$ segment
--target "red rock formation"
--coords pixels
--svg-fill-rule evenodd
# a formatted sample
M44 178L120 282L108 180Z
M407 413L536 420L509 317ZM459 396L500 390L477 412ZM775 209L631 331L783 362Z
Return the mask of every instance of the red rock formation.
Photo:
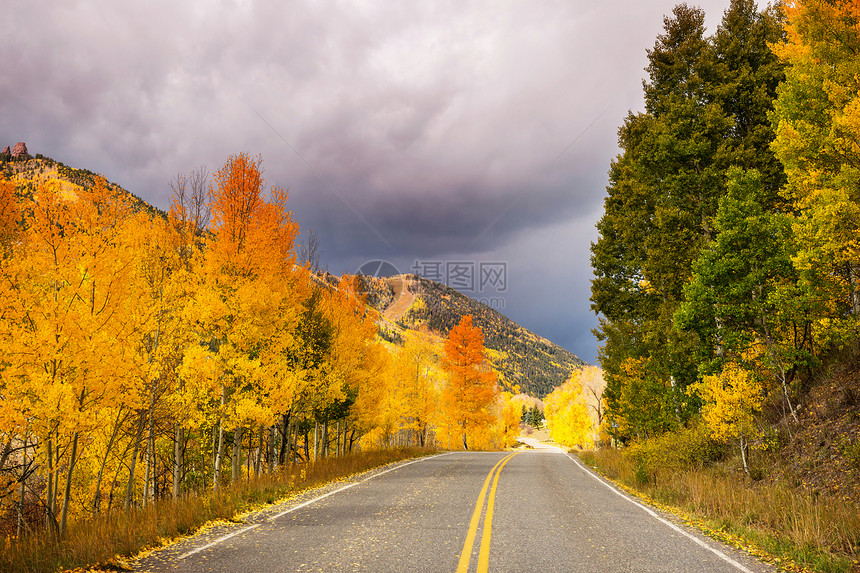
M23 156L29 156L29 155L25 142L18 142L12 147L11 154L12 158L17 158Z

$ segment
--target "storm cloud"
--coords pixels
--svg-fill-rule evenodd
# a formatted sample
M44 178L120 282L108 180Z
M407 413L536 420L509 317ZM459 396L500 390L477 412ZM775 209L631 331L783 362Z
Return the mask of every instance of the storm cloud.
M216 170L230 154L242 151L263 156L267 183L289 189L291 210L303 229L313 229L320 236L324 259L333 273L353 272L366 260L387 259L404 272L420 261L503 261L509 281L501 297L502 312L592 362L595 356L594 317L589 310L589 244L602 208L608 164L617 153L616 131L628 109L639 109L646 56L674 2L609 1L503 2L254 2L249 0L212 2L15 2L4 8L0 37L4 63L0 86L0 146L26 140L30 151L101 173L162 209L169 205L169 179L203 164ZM712 32L729 1L703 2Z

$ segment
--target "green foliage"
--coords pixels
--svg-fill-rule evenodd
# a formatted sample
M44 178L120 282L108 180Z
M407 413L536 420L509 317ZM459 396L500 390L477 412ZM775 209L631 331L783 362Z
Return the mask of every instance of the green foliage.
M841 436L838 445L842 454L856 470L860 470L860 439L853 439L849 436Z
M693 276L685 289L685 301L676 313L675 320L679 328L695 331L702 341L700 370L705 374L719 373L726 359L736 359L756 345L762 345L772 361L779 360L782 367L787 370L809 363L809 336L796 336L810 330L805 306L796 295L799 277L791 262L795 252L790 215L765 209L765 193L760 172L731 168L728 173L729 182L727 193L720 201L714 224L718 235L701 254L693 266Z
M635 466L640 468L646 475L655 476L660 472L680 471L707 466L725 458L728 450L724 442L714 438L706 424L697 421L689 427L675 432L669 432L656 437L634 443L628 450L628 454L633 461Z
M776 12L759 12L752 0L733 0L715 36L704 36L704 11L681 4L664 21L664 30L649 53L648 78L644 85L645 113L628 114L618 134L622 152L611 165L604 216L598 223L599 240L592 245L592 309L601 316L597 336L603 343L599 356L607 381L607 418L615 423L622 439L659 433L680 426L697 413L698 401L685 399L685 389L699 378L699 360L714 355L716 327L704 317L700 328L678 328L676 316L688 297L685 288L696 272L695 263L719 233L717 217L721 199L727 194L731 166L758 171L758 199L769 209L780 204L778 189L784 179L779 165L767 146L774 136L767 117L783 69L767 45L782 37ZM708 304L703 300L695 310Z
M544 414L537 406L533 406L525 415L525 422L530 425L534 427L540 427L545 419Z

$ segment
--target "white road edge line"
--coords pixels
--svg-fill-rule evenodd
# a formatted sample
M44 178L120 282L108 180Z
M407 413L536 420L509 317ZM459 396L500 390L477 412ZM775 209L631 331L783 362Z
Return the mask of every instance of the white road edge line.
M355 482L302 503L267 519L269 523L285 515L312 504L325 498L365 482L379 476L414 463L437 457L448 455L453 452L433 455L416 459L365 478L359 482ZM187 552L178 557L177 560L181 560L220 543L228 539L262 525L261 523L257 523L219 538L205 545Z
M234 532L215 540L210 543L187 552L177 558L177 560L181 560L213 546L235 536L257 527L262 524L254 524Z
M588 468L579 460L575 458L568 453L567 456L588 475L606 487L611 491L623 499L639 507L657 520L679 533L690 539L702 547L710 551L723 560L744 573L755 573L731 558L724 553L715 548L693 535L685 531L673 523L661 517L651 509L628 496L609 483L603 480Z

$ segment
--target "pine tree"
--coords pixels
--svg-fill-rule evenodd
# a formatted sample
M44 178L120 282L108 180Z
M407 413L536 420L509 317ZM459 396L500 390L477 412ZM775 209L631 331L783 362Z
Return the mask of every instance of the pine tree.
M685 388L698 378L696 359L701 352L699 338L676 327L673 317L684 300L684 285L691 279L693 263L715 236L714 221L720 198L725 194L728 168L733 165L761 169L769 193L768 201L775 204L781 175L772 155L760 146L771 137L767 117L769 102L782 70L769 53L767 43L779 39L779 28L773 11L758 13L752 0L734 0L714 38L704 37L704 12L681 4L664 21L664 30L649 53L648 80L644 83L645 113L629 114L619 132L620 156L612 163L604 216L598 223L599 240L592 245L592 309L600 315L597 336L604 342L598 356L605 371L607 414L612 419L645 420L653 403L638 399L623 387L633 380L624 373L634 365L651 390L662 396L657 402L670 405L671 416L655 415L656 424L619 424L634 435L669 430L695 414L697 402L686 399Z

